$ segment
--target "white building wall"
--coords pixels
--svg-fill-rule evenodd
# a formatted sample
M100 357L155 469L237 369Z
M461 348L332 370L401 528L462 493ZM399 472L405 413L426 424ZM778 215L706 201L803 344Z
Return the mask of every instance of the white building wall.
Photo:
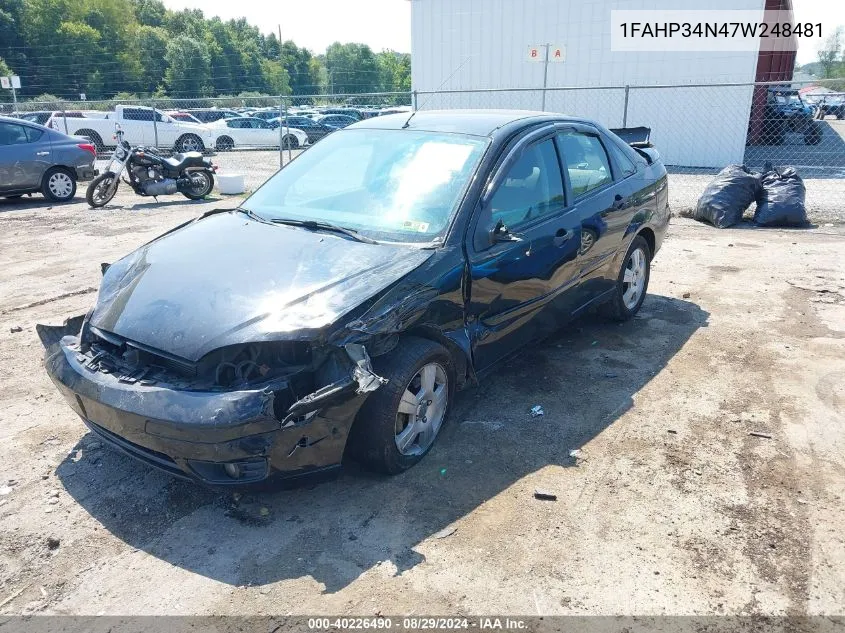
M412 0L412 84L416 91L542 88L544 64L528 61L528 46L550 43L566 46L566 63L549 64L548 85L552 87L643 86L754 81L757 62L757 52L705 53L652 52L646 53L610 52L610 10L615 9L654 9L653 3L644 0ZM626 124L651 126L653 143L661 150L666 164L717 168L731 162L742 162L752 95L752 86L722 88L630 89ZM586 89L547 92L546 110L590 117L612 128L623 125L625 89L606 90ZM523 92L497 92L436 95L418 94L418 108L496 108L541 109L542 90ZM705 5L687 0L665 0L660 9L733 9L762 10L764 0L713 0Z

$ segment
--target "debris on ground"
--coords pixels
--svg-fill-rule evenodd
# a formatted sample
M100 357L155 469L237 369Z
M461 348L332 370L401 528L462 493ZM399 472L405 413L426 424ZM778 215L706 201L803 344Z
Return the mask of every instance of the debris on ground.
M60 547L60 539L52 536L47 538L46 543L49 550L54 550Z
M432 538L441 539L446 538L452 535L457 531L457 527L453 526L449 526L434 534Z
M808 222L805 205L806 189L803 181L794 168L790 167L778 170L767 163L767 170L762 176L760 193L757 200L757 207L755 211L753 221L757 226L806 226Z
M569 451L569 457L572 458L576 459L581 456L581 450L579 449L573 449Z
M671 434L676 434L678 433L677 430L671 429L667 429L667 432Z
M544 411L541 405L537 405L533 407L532 408L530 412L533 418L534 417L544 416Z
M554 493L546 490L539 489L535 489L534 494L534 498L539 500L552 501L556 501L558 496Z
M682 294L682 298L685 299L686 299L690 298L691 294L690 292L686 292Z
M13 326L10 328L10 332L13 333L18 333L23 331L23 328L20 326Z
M606 378L614 378L618 377L618 373L608 372L604 374Z
M767 439L772 439L772 435L763 432L753 431L752 431L748 433L751 436Z
M713 180L709 183L700 197L693 215L693 219L709 223L718 228L726 228L741 222L744 212L759 196L761 185L761 178L760 174L752 172L742 165L731 164L721 170Z

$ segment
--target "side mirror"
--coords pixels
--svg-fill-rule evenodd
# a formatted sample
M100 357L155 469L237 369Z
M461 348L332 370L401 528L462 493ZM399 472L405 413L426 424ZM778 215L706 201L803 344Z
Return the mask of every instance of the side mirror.
M489 232L490 238L490 244L492 245L503 242L518 241L518 238L511 233L501 218L500 218Z

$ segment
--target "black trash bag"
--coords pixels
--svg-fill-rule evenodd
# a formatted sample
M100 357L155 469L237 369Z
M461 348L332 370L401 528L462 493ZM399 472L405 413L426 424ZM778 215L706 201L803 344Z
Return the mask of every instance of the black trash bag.
M760 194L757 201L757 207L753 219L754 223L760 226L806 226L808 222L805 205L805 198L806 190L802 179L792 167L780 169L771 169L766 171L762 177Z
M693 218L697 220L707 222L719 228L726 228L741 222L744 211L760 196L760 174L752 172L742 165L727 165L708 185L698 201Z

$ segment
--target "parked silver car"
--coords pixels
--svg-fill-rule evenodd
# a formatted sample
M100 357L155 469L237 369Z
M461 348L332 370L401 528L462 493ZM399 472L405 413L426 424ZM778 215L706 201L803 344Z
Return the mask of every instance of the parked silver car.
M60 202L67 201L75 197L77 182L93 179L97 172L94 168L96 153L95 147L87 139L69 136L43 126L12 118L0 117L0 197L15 198L30 193L40 192L50 200Z

